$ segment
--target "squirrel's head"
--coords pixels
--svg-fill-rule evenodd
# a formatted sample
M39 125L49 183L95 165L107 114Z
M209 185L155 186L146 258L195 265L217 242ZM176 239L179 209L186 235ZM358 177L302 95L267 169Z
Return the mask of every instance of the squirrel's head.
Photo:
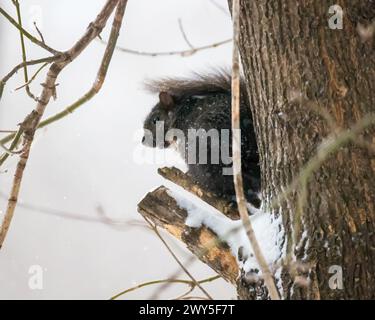
M170 94L163 91L159 93L159 101L153 108L145 120L143 125L144 131L144 135L142 139L142 144L146 146L151 147L166 148L170 146L171 142L165 140L165 135L170 128L172 127L175 110L176 105L174 97Z

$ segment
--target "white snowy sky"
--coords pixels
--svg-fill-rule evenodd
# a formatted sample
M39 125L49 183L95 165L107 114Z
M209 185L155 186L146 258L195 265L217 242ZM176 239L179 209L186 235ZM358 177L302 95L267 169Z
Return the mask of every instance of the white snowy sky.
M135 207L146 192L165 182L155 173L159 164L145 164L134 162L134 153L140 142L134 136L156 99L142 90L142 81L147 78L169 75L186 75L193 71L207 70L211 67L231 65L231 44L219 48L201 52L188 58L178 56L151 58L115 52L104 86L98 95L72 115L38 133L25 174L21 192L21 201L36 206L46 207L94 218L98 217L96 208L100 205L111 219L122 220L141 219ZM146 281L166 278L177 270L178 266L154 234L141 228L112 228L102 224L67 219L19 207L16 211L6 242L0 253L0 299L80 299L105 299L122 290ZM193 45L199 46L231 38L231 17L208 0L129 0L118 45L134 49L149 51L168 51L188 48L178 27L178 18L182 20L186 34ZM36 19L47 43L56 49L67 50L79 38L104 4L105 0L60 0L21 0L25 28L35 33L32 22ZM59 76L57 89L58 99L48 105L46 116L56 113L81 96L92 84L105 46L96 41ZM13 129L34 107L33 101L22 91L12 92L15 88L23 83L23 73L19 73L7 83L0 105L0 129ZM19 34L0 16L0 78L21 61ZM220 280L206 286L214 298L235 298L235 293L231 286ZM43 290L31 290L28 285L29 267L39 264L44 270ZM13 157L0 172L0 191L7 195L17 159ZM198 261L189 269L199 280L215 273ZM26 40L28 59L48 56L48 52L36 47ZM172 298L185 291L185 287L173 286L161 298ZM169 241L183 261L188 259L187 252L168 236ZM127 298L148 298L155 288L130 293ZM15 10L10 0L0 0L0 5L15 17ZM33 92L39 93L44 77L44 71L31 86ZM7 203L0 197L0 219ZM213 0L221 6L227 8L226 0ZM107 39L108 26L102 36Z

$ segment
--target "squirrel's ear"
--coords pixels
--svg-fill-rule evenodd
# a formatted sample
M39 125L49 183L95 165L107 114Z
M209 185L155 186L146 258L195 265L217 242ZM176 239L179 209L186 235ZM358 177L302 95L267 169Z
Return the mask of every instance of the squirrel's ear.
M175 103L173 97L173 96L166 92L163 91L159 93L159 98L161 105L165 107L167 109L173 109L175 105Z

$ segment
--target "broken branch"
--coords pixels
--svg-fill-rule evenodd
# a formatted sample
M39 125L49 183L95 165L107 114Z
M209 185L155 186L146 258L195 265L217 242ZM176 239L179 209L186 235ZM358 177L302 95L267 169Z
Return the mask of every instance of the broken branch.
M186 173L184 173L180 170L174 167L171 168L166 167L158 169L158 173L164 178L180 186L187 191L195 195L210 205L215 208L229 218L233 220L239 220L239 214L236 208L233 207L233 204L228 202L223 199L217 197L210 192L206 191L202 187L195 183L190 175Z
M152 222L156 225L166 230L175 237L183 242L191 252L203 262L209 266L227 281L235 284L238 276L239 270L237 262L228 245L224 242L212 231L204 226L197 228L192 228L186 225L185 221L188 215L187 211L179 206L174 198L168 194L168 189L162 186L148 193L142 201L138 205L138 210L141 215Z

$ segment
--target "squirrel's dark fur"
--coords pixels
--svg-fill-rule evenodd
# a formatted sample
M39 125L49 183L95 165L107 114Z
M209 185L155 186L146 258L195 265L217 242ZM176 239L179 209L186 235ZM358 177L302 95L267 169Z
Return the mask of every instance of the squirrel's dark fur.
M144 122L144 130L152 133L152 139L146 139L146 132L142 142L147 146L165 148L171 146L171 141L164 138L162 142L156 140L157 131L162 129L165 134L169 129L180 129L186 138L183 146L180 140L179 152L183 155L188 166L188 172L198 184L220 197L234 200L235 193L232 175L223 175L223 168L228 168L232 164L224 163L221 156L218 163L214 161L210 152L211 147L217 147L221 153L223 147L227 147L230 156L232 152L231 115L231 77L229 73L224 71L217 71L206 75L196 74L191 78L166 78L147 82L146 87L150 92L159 93L159 101L153 108ZM258 206L259 202L256 194L260 189L260 182L259 159L251 112L245 96L246 91L242 80L241 87L242 96L240 109L241 127L241 144L243 181L247 200ZM220 143L215 144L214 140L207 139L207 163L189 163L188 158L189 143L192 145L188 138L188 129L203 129L207 132L211 129L217 129L219 133L224 128L230 135L228 141L229 145L224 145L220 135ZM197 136L196 145L197 160L199 154L198 149L201 142ZM158 121L163 121L163 125L157 126Z

